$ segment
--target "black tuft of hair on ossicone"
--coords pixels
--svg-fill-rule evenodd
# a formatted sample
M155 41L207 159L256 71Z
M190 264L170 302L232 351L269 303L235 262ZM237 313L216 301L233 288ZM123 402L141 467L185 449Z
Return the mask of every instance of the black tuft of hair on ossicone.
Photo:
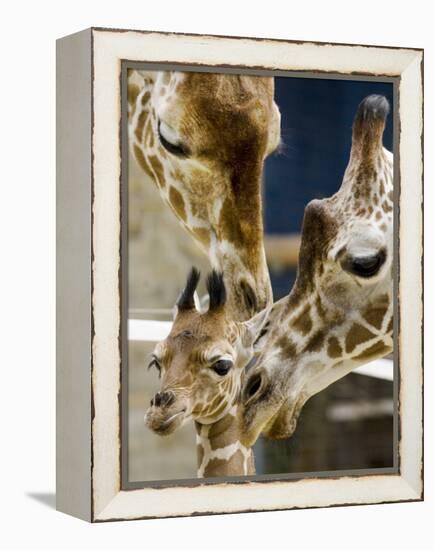
M226 290L223 277L223 273L212 270L207 279L207 283L206 284L209 296L209 310L213 310L218 308L224 306L226 301Z
M184 289L179 297L177 301L177 306L179 310L187 310L195 308L194 296L200 277L200 272L193 266L187 278L186 285Z
M352 151L361 158L367 161L382 151L383 145L383 135L386 119L390 109L389 103L385 96L379 95L371 95L364 98L359 105L353 122L352 143Z

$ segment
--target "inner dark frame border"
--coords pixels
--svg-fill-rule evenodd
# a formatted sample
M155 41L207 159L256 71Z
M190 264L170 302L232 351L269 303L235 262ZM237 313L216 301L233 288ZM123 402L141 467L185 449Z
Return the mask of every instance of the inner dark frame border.
M201 485L220 484L265 483L279 481L296 481L318 478L336 479L342 477L360 477L370 475L395 475L400 474L399 442L401 437L400 416L399 332L400 327L399 280L400 267L399 254L399 244L400 214L399 210L400 184L399 139L400 135L399 92L400 77L369 74L348 73L277 70L231 65L211 65L137 61L122 59L120 66L120 139L121 148L120 193L120 260L119 274L120 298L120 331L119 336L120 358L120 382L119 405L120 429L119 437L120 445L120 472L121 490L134 490L146 488L164 488L174 486L194 487ZM393 84L393 152L394 158L393 181L394 205L393 220L394 226L393 245L394 261L393 284L394 363L393 396L394 403L393 422L393 468L356 469L299 473L273 474L211 478L198 478L146 481L129 481L128 425L129 421L128 394L129 386L128 363L128 190L129 164L127 77L130 69L161 71L203 72L233 74L247 74L253 76L263 76L381 82Z

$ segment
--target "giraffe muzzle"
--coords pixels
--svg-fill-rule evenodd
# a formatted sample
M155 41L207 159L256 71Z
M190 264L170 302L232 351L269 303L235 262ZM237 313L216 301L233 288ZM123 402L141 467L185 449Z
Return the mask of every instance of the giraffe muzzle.
M186 418L187 407L185 403L177 399L173 391L164 391L162 392L157 392L151 400L150 405L145 414L144 419L146 426L154 432L160 435L168 435L177 429L183 423Z
M157 392L154 397L151 401L151 406L162 407L168 406L172 404L175 399L175 396L173 392L169 391L166 391L162 392Z
M243 431L241 442L248 446L252 446L256 441L259 436L272 420L278 411L283 400L283 385L280 390L272 381L264 368L254 368L248 374L242 390L242 396L241 401L242 405Z

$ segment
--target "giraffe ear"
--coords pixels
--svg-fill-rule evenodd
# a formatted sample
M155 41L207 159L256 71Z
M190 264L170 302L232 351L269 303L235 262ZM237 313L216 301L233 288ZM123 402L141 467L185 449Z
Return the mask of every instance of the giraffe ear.
M183 290L177 300L174 313L176 318L179 311L183 311L196 309L197 299L196 289L200 278L200 272L193 266L187 278L186 284Z
M246 348L252 346L257 353L262 348L265 341L269 326L268 319L272 308L268 307L263 310L247 321L241 323L244 329L242 339L243 344Z

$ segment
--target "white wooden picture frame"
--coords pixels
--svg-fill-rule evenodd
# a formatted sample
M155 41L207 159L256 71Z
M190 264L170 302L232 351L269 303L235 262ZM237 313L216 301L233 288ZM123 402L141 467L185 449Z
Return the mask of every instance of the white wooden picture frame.
M423 51L415 49L160 33L93 28L58 40L57 48L57 506L59 510L92 522L284 509L421 500L423 496L423 368L422 345L423 302L422 285L423 228ZM121 368L122 363L121 274L121 201L122 143L121 139L122 65L125 61L187 66L284 71L295 75L305 73L355 77L387 77L393 79L397 95L397 116L395 178L399 183L396 195L396 298L398 307L395 311L397 357L398 401L397 466L392 473L301 478L284 478L241 482L209 483L200 480L188 484L130 489L122 488L121 463L122 459Z

